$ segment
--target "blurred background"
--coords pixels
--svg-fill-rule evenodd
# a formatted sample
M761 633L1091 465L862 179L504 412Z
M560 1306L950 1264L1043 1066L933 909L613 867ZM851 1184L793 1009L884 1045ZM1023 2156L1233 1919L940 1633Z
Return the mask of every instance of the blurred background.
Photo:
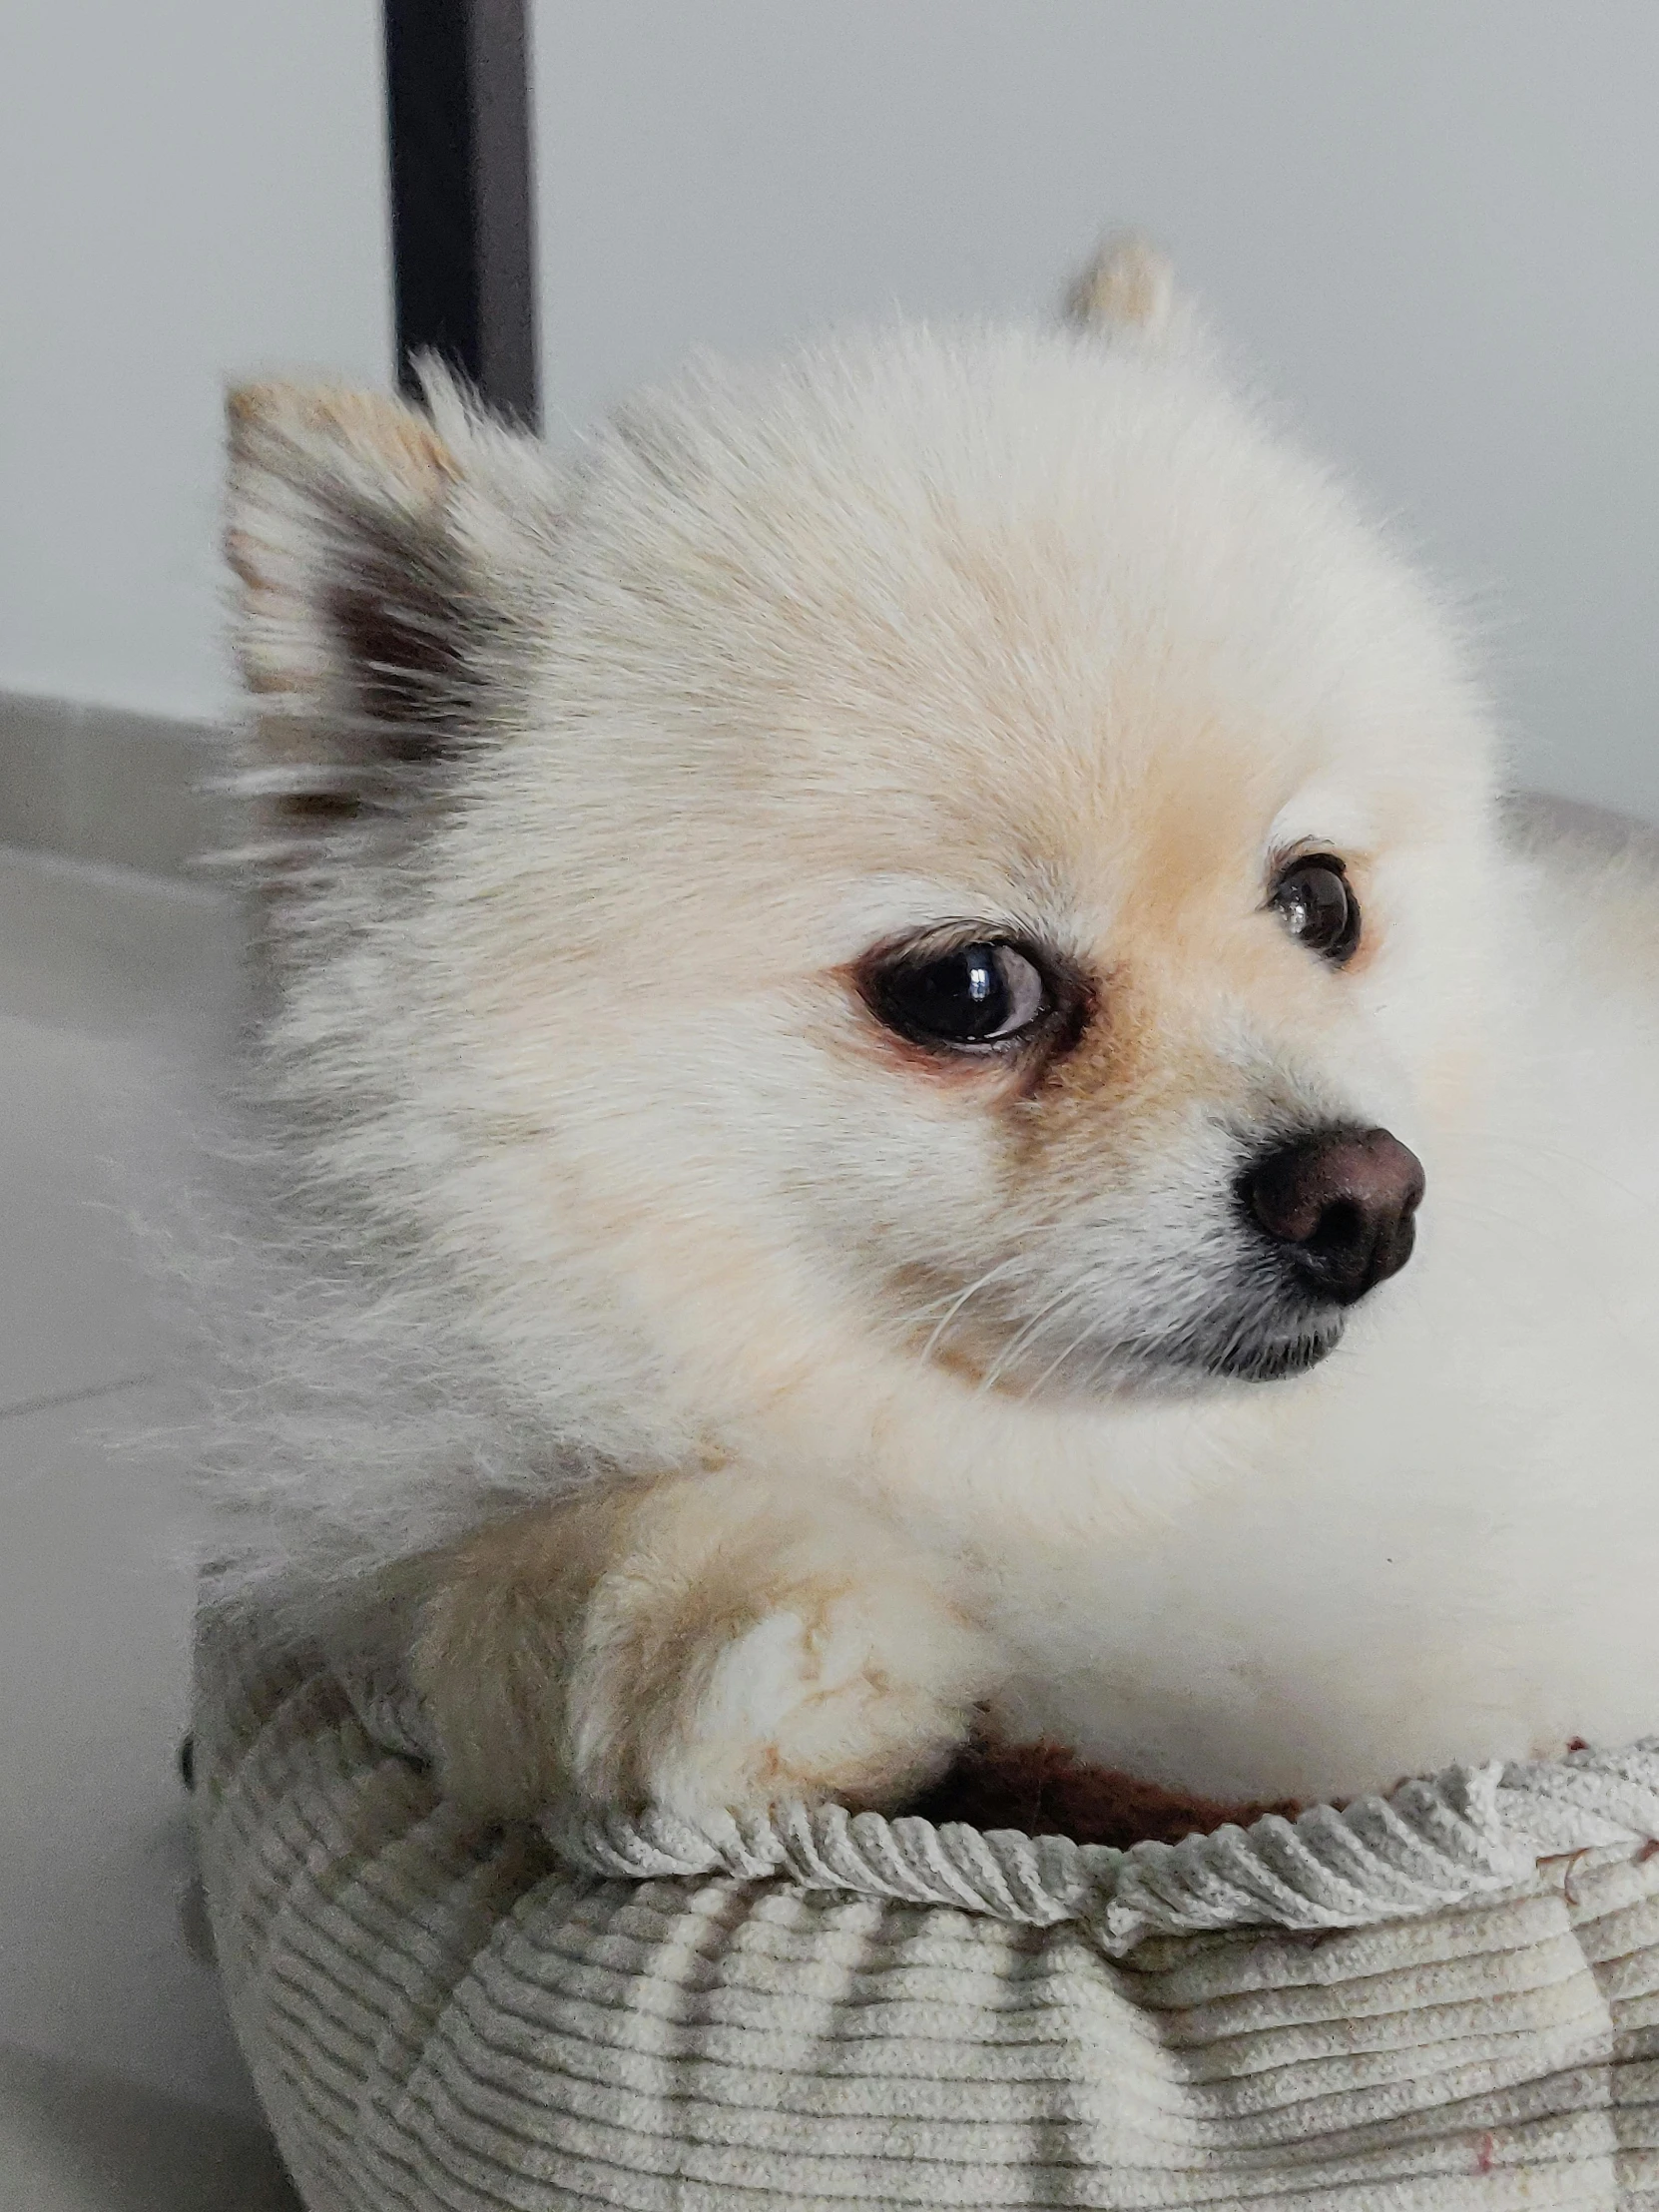
M280 2203L207 1968L180 1936L190 1857L171 1751L183 1723L190 1592L173 1507L97 1442L100 1423L134 1417L162 1360L117 1209L84 1203L189 1050L235 944L229 909L194 864L219 828L204 780L232 702L217 544L225 379L279 369L390 384L417 342L445 344L498 401L565 441L621 391L701 346L750 355L829 322L1046 312L1105 227L1129 223L1161 241L1278 413L1347 469L1469 610L1509 737L1514 781L1659 821L1659 441L1652 430L1659 351L1659 10L1648 0L6 0L0 11L0 1727L11 1761L0 1803L0 2201L41 2212Z

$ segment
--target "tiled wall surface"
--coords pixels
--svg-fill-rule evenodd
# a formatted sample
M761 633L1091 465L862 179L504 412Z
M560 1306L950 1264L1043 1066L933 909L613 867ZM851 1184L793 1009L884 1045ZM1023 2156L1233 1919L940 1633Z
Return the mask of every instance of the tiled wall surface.
M191 875L199 858L225 843L226 802L214 787L227 768L225 734L213 726L154 718L129 712L0 693L0 844L170 876Z

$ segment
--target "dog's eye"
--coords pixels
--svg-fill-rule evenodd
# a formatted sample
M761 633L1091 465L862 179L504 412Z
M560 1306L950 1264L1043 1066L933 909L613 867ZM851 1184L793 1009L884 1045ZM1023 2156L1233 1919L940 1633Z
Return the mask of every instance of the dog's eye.
M1008 1041L1030 1029L1052 1005L1042 972L1030 958L1006 942L973 943L931 958L902 957L876 972L868 991L877 1014L890 1027L919 1042L966 1048Z
M1278 877L1272 900L1294 938L1337 965L1347 961L1359 945L1362 925L1361 909L1339 858L1325 854L1297 860Z

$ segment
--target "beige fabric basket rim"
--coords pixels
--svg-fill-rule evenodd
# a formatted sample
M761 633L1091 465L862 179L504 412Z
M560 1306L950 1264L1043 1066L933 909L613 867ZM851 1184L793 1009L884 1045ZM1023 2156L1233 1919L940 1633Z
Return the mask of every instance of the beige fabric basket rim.
M1659 1736L1611 1751L1584 1746L1557 1760L1455 1766L1344 1806L1314 1805L1294 1820L1270 1813L1246 1828L1230 1824L1172 1845L1146 1841L1125 1851L1052 1838L803 1803L699 1825L663 1808L606 1815L550 1807L537 1824L560 1862L582 1873L633 1881L722 1876L944 1907L1035 1926L1088 1922L1110 1955L1124 1955L1146 1936L1256 1928L1314 1932L1411 1918L1521 1888L1546 1860L1659 1846ZM428 1758L429 1742L417 1699L401 1684L347 1672L339 1678L370 1739L405 1756Z

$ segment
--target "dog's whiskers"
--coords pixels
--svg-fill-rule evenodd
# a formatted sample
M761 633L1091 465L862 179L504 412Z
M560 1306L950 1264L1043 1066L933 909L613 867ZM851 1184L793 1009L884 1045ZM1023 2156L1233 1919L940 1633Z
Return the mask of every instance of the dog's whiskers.
M1054 1376L1067 1365L1078 1350L1095 1331L1092 1321L1072 1339L1061 1353L1028 1386L1022 1394L1026 1400L1032 1399ZM1105 1363L1112 1356L1109 1350L1098 1357L1091 1367L1091 1382L1096 1379Z
M981 1394L991 1388L1023 1348L1050 1320L1083 1294L1089 1285L1093 1271L1088 1271L1063 1287L1060 1292L1038 1309L1002 1350L980 1380L977 1389Z
M1015 1255L1003 1260L980 1276L952 1301L930 1335L922 1351L922 1359L930 1359L950 1326L970 1301L980 1295L992 1282L1005 1275L1023 1262L1023 1256Z

